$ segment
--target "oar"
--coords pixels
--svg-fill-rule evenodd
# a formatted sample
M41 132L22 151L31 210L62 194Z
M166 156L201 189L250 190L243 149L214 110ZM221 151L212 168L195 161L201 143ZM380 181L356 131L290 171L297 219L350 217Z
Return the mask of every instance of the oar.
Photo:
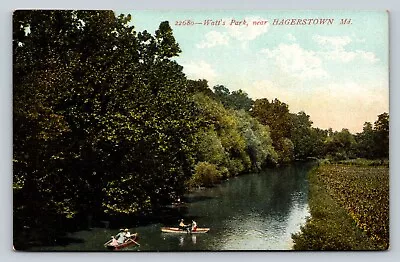
M140 246L140 244L133 239L131 238L134 236L136 240L137 234L136 232L133 236L131 234L130 239L130 240L134 242L136 245Z
M131 238L134 237L135 237L136 240L137 234L138 233L136 233L132 235L128 238L137 245L140 246L140 244L133 239Z
M136 245L140 246L140 244L134 240L132 239L131 239Z
M112 239L110 240L108 240L105 244L104 242L104 246L107 246L110 242L111 244Z

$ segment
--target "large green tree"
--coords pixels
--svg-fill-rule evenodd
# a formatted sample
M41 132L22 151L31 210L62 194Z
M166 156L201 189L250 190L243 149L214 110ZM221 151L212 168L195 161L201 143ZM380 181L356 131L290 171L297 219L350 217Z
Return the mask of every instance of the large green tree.
M309 157L313 156L314 140L312 136L312 123L309 116L304 112L300 112L292 115L292 119L291 119L293 127L291 131L291 139L294 145L294 157L297 159L305 159Z
M139 214L184 194L184 181L190 178L193 165L193 140L197 127L197 114L191 97L187 91L187 80L180 66L170 58L179 55L180 49L174 38L168 22L162 22L153 36L146 31L137 33L129 23L132 17L122 15L118 17L111 11L15 11L13 18L13 70L14 88L13 106L14 136L13 140L14 184L14 210L28 221L44 220L44 216L37 216L38 212L46 213L47 217L56 216L72 216L78 213L85 213Z
M293 143L290 139L293 128L292 117L289 112L289 108L287 104L276 99L270 101L265 98L261 99L257 99L254 104L251 114L261 123L265 125L269 126L271 134L273 145L279 156L281 162L289 162L293 160L294 156L294 147Z
M266 166L275 166L278 160L278 156L274 149L272 145L272 140L270 136L270 132L269 127L264 125L260 124L258 120L250 116L251 115L243 110L240 110L235 112L238 119L238 127L241 134L244 138L246 143L246 149L251 161L253 171L254 170L260 170Z

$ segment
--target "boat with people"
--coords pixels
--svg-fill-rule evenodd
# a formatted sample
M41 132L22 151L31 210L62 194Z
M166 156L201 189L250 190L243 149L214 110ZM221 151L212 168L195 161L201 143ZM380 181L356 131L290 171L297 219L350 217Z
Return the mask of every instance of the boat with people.
M141 245L137 242L138 238L138 233L132 234L131 235L128 229L120 229L120 232L115 236L111 236L111 239L105 243L104 242L104 246L111 250L119 250L126 247L135 245L139 246Z
M210 231L210 228L197 228L194 230L187 229L189 230L187 230L175 227L162 227L161 230L162 232L169 233L184 233L191 234L206 233Z
M209 228L199 228L198 229L197 224L193 219L191 224L186 224L184 223L184 219L181 219L178 227L162 227L161 230L162 232L171 233L186 233L193 234L202 233L206 233L211 229Z

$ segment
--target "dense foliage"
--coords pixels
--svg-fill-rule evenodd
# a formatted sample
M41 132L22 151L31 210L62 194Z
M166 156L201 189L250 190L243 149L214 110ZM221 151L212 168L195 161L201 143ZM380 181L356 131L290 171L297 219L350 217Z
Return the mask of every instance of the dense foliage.
M193 81L187 79L179 65L171 59L179 54L180 49L167 22L162 22L153 36L146 31L137 33L129 23L131 16L115 16L113 12L105 11L16 11L13 18L14 36L13 40L14 114L13 160L14 166L14 206L15 228L52 228L58 217L73 217L79 214L137 214L150 212L161 205L174 201L185 192L188 181L196 181L196 185L210 185L202 174L212 173L211 182L247 171L259 169L267 161L274 162L274 152L267 127L260 124L246 113L225 108L208 87L205 80ZM235 97L248 97L240 92ZM47 216L37 216L38 212L44 212ZM210 146L214 147L210 155Z
M130 16L115 17L114 12L102 11L17 11L14 15L14 38L13 42L14 56L14 139L14 209L17 228L20 222L18 218L24 217L25 225L35 227L41 224L51 223L53 214L71 217L80 212L91 213L132 214L143 212L173 200L185 191L184 181L190 178L193 164L193 147L198 118L193 101L187 94L187 80L178 64L170 59L178 54L180 50L172 35L172 31L167 22L163 22L153 36L146 32L138 33L128 24ZM37 217L38 212L47 213L45 217Z
M363 161L370 166L360 166L361 162L357 161L354 165L335 165L325 164L319 167L309 175L310 190L309 201L311 217L299 233L292 236L295 250L383 250L389 247L389 182L389 172L388 167L374 167Z
M223 178L234 176L244 172L255 171L259 170L265 165L269 163L276 163L277 156L273 147L268 127L262 125L243 110L237 111L224 107L221 103L202 93L198 92L193 96L201 116L202 128L199 128L197 134L196 159L201 162L196 166L194 175L189 184L193 186L210 185L219 181ZM212 176L216 178L209 180L208 178ZM203 168L206 164L209 168L207 169ZM209 171L211 174L204 174Z
M290 138L292 127L291 116L289 112L289 106L282 102L277 99L275 99L271 102L264 98L256 100L251 114L263 124L269 126L271 129L271 136L273 143L273 145L277 152L279 157L279 162L291 162L294 158L294 146Z
M370 122L365 122L363 128L363 132L356 135L355 137L356 141L357 153L358 156L370 159L378 158L387 159L389 156L389 113L383 113L379 115L373 126Z

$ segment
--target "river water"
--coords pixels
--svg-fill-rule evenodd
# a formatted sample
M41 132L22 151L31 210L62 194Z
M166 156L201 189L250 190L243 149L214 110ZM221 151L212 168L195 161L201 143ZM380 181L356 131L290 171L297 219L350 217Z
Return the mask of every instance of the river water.
M140 247L128 247L123 251L185 251L198 250L202 251L229 250L290 250L292 246L291 234L298 232L309 214L308 205L308 190L307 173L313 165L309 164L297 164L286 167L274 169L267 169L260 173L249 174L230 179L212 188L201 189L189 194L185 198L186 205L174 207L164 213L157 222L139 226L127 225L132 233L138 232ZM69 242L62 245L44 246L30 249L37 251L105 251L103 244L111 235L116 234L115 229L110 229L106 227L96 227L89 229L68 234ZM179 218L184 218L186 223L196 220L198 227L207 227L211 228L210 232L205 234L189 234L161 233L160 228L164 226L177 226Z

